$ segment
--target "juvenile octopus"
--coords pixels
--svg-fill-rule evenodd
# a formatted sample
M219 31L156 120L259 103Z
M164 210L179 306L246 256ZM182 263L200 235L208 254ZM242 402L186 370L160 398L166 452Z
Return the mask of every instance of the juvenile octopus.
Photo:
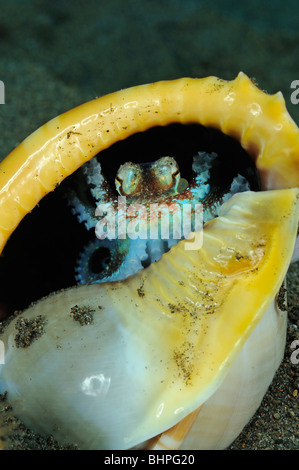
M192 231L199 230L201 225L216 216L219 208L233 193L249 190L250 186L246 178L239 174L233 177L230 185L220 190L209 185L210 171L217 158L217 153L198 152L193 158L191 183L181 177L179 166L174 158L167 156L150 163L137 163L127 162L120 166L115 177L115 190L111 188L101 170L101 165L96 158L85 164L81 172L85 179L94 202L93 206L82 188L82 182L76 189L71 191L69 202L80 223L84 223L87 230L95 230L95 239L87 244L78 258L75 270L75 277L78 284L123 280L157 260L182 238L186 238ZM125 206L127 236L111 237L109 231L98 233L99 221L104 219L110 208L114 218ZM153 237L141 235L142 227L149 230L152 206L157 204L162 214L156 218L154 223L158 237ZM183 207L186 203L191 208L189 230L183 229ZM169 217L168 234L162 231L161 221L164 212ZM128 235L128 227L135 221L134 230ZM175 230L177 220L181 230ZM102 207L101 211L94 212L96 207ZM120 219L116 218L116 228Z

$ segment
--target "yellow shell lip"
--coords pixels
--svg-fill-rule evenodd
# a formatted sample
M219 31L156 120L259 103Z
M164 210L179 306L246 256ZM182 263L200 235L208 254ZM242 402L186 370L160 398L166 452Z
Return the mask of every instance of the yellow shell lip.
M43 196L51 191L78 168L102 150L127 137L155 126L163 126L173 123L195 123L219 129L225 134L236 138L255 161L261 180L263 190L295 187L299 186L299 132L298 128L287 112L282 94L268 95L259 89L244 73L240 72L235 80L227 81L212 77L198 79L184 78L133 87L101 97L77 107L51 120L28 137L1 162L0 169L0 252L7 240L24 216L34 208Z

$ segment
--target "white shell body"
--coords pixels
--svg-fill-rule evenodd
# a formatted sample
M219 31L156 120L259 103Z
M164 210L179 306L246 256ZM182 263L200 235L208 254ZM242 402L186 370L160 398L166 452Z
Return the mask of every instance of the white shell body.
M195 423L183 444L182 449L221 450L229 446L239 434L254 414L262 400L284 355L287 323L287 312L280 310L275 299L267 312L246 342L223 382L214 394L204 404Z
M139 358L133 345L131 352L119 342L115 351L115 342L109 340L107 327L101 315L101 330L96 319L94 325L74 325L72 335L68 334L71 317L58 322L55 314L54 319L48 316L47 333L24 350L17 348L14 343L15 329L9 331L5 365L0 366L1 385L0 392L7 391L14 411L32 429L45 434L53 434L63 443L75 443L82 449L118 448L124 445L117 440L116 428L134 428L134 419L140 419L144 405L142 395L146 401L146 392L143 388L147 373L144 367L141 346L135 345L140 352ZM285 343L287 317L286 312L280 310L275 299L267 312L246 342L220 386L205 403L191 431L183 443L183 449L224 449L236 438L258 407L282 359ZM65 295L74 291L68 290L61 298L68 309L74 304L82 302L81 294L76 298ZM41 302L27 311L27 318L36 318ZM47 315L47 309L52 313L51 297L55 303L56 297L52 295L45 304L42 314ZM137 436L133 439L128 435L128 446L142 445ZM115 362L115 354L120 357L128 355L126 368L122 369L123 361ZM143 435L147 438L153 436L149 428ZM115 326L123 331L117 334L121 338L124 333L123 325ZM102 348L107 353L104 362L101 357ZM109 309L109 315L113 317L113 309ZM90 305L96 308L97 304L91 301ZM43 340L42 350L38 345ZM116 388L110 386L114 383L118 384Z

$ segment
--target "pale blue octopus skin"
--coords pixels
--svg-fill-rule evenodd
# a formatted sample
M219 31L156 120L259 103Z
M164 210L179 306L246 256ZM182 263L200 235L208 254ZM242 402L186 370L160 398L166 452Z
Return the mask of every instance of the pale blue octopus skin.
M120 281L136 273L147 265L160 259L163 254L179 241L171 236L167 239L134 239L128 238L124 240L116 239L111 240L107 239L101 240L96 238L87 245L79 256L75 270L75 276L77 284L97 283L111 281ZM224 202L236 193L250 190L250 186L245 177L239 174L233 178L229 192L224 193L220 198L208 206L204 203L210 192L209 178L213 160L217 157L216 153L199 152L193 159L192 168L194 175L188 187L188 197L184 198L182 193L179 198L172 196L172 202L177 202L181 208L186 203L193 205L203 203L203 223L205 223L218 215L218 210ZM69 203L79 222L84 223L87 230L94 230L99 220L95 215L95 209L97 205L109 202L115 205L118 198L112 192L108 191L106 181L102 173L100 164L95 158L84 165L83 169L90 192L95 202L94 207L84 204L76 194L72 192ZM98 274L93 272L90 267L90 261L95 252L101 247L109 248L111 255L121 259L113 273L107 269L107 275L101 274L100 279Z

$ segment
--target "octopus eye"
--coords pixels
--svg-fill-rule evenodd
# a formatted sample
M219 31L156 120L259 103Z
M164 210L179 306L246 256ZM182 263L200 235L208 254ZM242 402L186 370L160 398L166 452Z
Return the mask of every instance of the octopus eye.
M180 181L180 171L178 167L177 162L171 157L162 157L154 163L152 167L156 183L160 190L165 191L172 191L173 193L177 193L179 181Z
M135 195L138 191L138 187L140 183L142 175L142 171L139 165L131 162L127 162L119 168L115 180L116 188L120 195L131 196Z

